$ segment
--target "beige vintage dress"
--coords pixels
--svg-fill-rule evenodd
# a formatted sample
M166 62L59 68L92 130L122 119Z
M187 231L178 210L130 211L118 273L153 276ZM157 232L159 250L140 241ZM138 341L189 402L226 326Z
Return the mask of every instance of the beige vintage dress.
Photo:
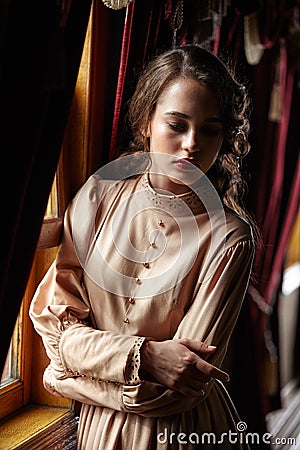
M211 210L209 215L196 193L175 197L158 194L150 186L145 175L115 183L104 181L94 174L71 203L65 215L64 232L58 256L39 286L31 304L30 315L36 330L42 337L51 364L44 373L44 382L49 389L82 403L78 433L78 450L113 450L247 448L236 427L239 418L222 383L215 380L207 386L205 398L188 398L159 384L139 379L139 348L145 336L158 340L188 338L200 340L217 347L216 352L208 358L211 363L220 366L225 355L228 342L237 318L248 282L253 258L253 241L249 225L226 207L219 215L217 206L208 201ZM186 206L193 214L186 218Z

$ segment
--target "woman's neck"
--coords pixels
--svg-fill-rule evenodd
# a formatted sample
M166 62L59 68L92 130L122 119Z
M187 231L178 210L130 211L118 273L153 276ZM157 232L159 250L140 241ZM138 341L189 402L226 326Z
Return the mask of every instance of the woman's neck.
M191 189L186 185L182 183L176 182L171 178L165 175L149 173L149 181L152 188L161 194L170 195L170 193L176 195L180 195L191 192Z

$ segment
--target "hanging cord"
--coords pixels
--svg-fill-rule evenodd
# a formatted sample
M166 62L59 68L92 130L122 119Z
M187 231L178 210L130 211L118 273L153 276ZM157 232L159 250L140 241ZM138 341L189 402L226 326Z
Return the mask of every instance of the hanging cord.
M169 21L171 27L173 31L173 43L172 41L173 48L175 48L177 44L177 34L178 30L182 27L183 21L183 0L176 0L176 4L174 9L171 14Z
M222 19L227 15L228 5L228 0L209 0L209 8L212 19L212 36L211 38L213 42L213 54L217 56L219 51L220 44L221 34Z

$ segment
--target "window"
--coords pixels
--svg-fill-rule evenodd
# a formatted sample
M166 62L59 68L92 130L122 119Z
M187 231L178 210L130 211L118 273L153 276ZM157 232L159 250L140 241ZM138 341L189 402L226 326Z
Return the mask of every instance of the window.
M0 389L0 419L26 405L30 402L45 403L41 378L42 373L47 363L47 359L42 348L38 338L33 331L31 322L28 315L28 311L31 299L38 283L48 268L55 257L59 236L59 232L62 221L58 213L57 177L56 175L49 199L46 212L41 236L47 236L47 239L43 239L38 247L18 318L15 327L1 380ZM60 399L54 401L57 406L70 406L70 400ZM38 354L39 358L33 357Z
M8 353L4 370L2 374L0 388L0 418L4 417L22 406L27 393L24 383L26 379L26 375L28 371L26 365L26 358L24 358L24 339L28 326L25 316L25 308L27 304L26 299L23 302L20 313L17 320Z
M18 360L20 332L19 328L20 318L18 318L17 321L11 342L8 352L4 368L0 382L0 388L5 386L10 383L14 381L18 378Z

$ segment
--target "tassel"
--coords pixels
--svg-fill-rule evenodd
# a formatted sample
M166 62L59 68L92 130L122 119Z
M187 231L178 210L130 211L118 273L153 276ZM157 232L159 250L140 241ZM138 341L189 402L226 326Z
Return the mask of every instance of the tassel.
M268 117L269 121L274 122L280 122L282 117L282 108L280 90L280 85L279 83L275 81L273 85L271 94L269 112Z
M177 44L177 34L178 30L182 27L183 21L183 0L176 0L176 5L174 11L172 11L169 21L171 27L173 31L173 48L175 48Z
M265 394L270 396L274 395L278 392L279 382L278 369L279 371L278 353L277 349L273 341L272 333L268 328L265 332L265 345L263 361L263 374L262 372L264 390Z
M287 77L287 52L285 40L281 40L280 45L279 55L276 62L275 77L272 90L270 99L269 116L269 120L275 122L281 122L283 117L284 98L286 89Z
M270 100L269 110L268 117L269 121L274 122L280 122L282 117L282 102L281 87L280 64L280 58L279 56L276 62L275 77L272 89Z

